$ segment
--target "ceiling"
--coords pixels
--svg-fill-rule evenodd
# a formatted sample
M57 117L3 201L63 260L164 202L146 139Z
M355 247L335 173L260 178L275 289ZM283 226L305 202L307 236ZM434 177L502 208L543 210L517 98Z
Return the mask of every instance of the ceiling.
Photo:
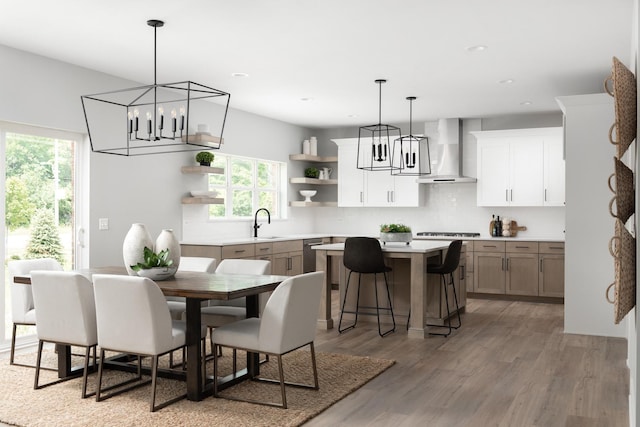
M153 29L145 24L148 19L162 19L166 25L158 30L158 83L190 80L231 93L231 107L299 125L316 128L368 125L378 123L378 87L373 80L381 78L389 80L382 88L382 123L407 123L409 115L407 96L417 96L412 108L414 122L450 117L471 118L558 111L555 96L602 92L602 82L610 71L612 55L629 65L631 54L633 0L225 0L19 0L0 0L0 44L34 53L143 83L153 83ZM468 51L468 47L486 45L483 51ZM246 73L249 77L233 77L232 73Z

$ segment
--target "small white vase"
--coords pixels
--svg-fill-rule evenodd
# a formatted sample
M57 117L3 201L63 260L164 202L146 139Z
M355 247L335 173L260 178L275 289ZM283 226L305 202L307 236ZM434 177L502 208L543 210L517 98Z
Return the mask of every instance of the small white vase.
M180 245L174 234L172 229L163 229L157 238L155 244L155 252L158 253L163 250L169 249L169 257L173 262L172 267L178 268L179 266L181 254L181 250Z
M134 222L125 237L123 244L123 258L126 269L129 275L137 276L137 273L131 269L130 265L135 265L140 262L144 262L144 248L145 246L153 250L153 241L144 224Z

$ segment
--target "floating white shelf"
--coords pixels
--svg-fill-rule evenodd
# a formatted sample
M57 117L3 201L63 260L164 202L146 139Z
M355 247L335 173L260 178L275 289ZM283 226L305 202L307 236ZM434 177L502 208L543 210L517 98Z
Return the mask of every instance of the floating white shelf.
M337 156L322 157L304 154L290 154L289 157L290 160L303 161L323 163L330 163L339 161Z
M183 197L182 200L182 204L224 204L224 198L199 197Z
M337 207L337 202L314 202L296 201L292 201L288 203L290 207Z
M224 174L224 168L213 167L205 166L182 166L181 171L188 174Z
M290 179L290 183L295 184L302 184L323 185L338 185L338 179L322 179L302 177L295 177Z

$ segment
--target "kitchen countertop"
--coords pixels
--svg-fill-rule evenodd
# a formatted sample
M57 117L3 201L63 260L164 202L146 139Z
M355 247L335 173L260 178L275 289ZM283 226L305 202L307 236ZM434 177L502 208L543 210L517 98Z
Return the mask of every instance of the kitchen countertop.
M219 246L242 244L260 243L281 241L296 240L331 237L350 237L350 235L340 234L331 234L311 233L309 234L295 234L283 236L269 236L253 238L254 237L236 238L222 238L203 241L196 240L182 241L181 244L186 245ZM471 237L459 238L463 241L484 240L509 241L526 241L549 242L565 242L564 237L557 238L545 237L524 236L520 237L501 237L481 236L479 237ZM441 236L414 236L412 241L450 241L458 238ZM378 237L378 235L369 235L369 237Z

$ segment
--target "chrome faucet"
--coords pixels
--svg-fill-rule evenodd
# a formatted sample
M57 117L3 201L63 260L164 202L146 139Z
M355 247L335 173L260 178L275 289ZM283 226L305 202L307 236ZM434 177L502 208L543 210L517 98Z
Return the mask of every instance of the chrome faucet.
M253 224L254 232L254 236L252 237L257 238L258 236L258 229L261 225L260 226L257 222L257 218L258 214L260 211L264 211L267 213L268 217L268 224L270 224L270 212L265 208L260 208L255 212L254 219L254 226Z

